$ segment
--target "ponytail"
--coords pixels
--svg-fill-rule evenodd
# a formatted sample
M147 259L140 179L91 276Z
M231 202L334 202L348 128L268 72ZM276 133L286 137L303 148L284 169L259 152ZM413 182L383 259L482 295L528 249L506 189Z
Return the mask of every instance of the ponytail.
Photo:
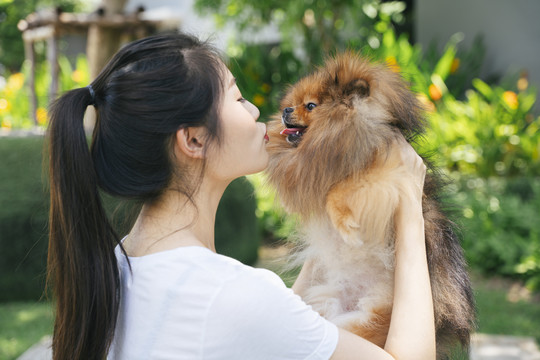
M56 302L56 315L52 348L54 359L104 359L113 338L119 304L119 274L114 249L120 241L108 220L99 195L96 176L83 125L83 119L86 107L94 102L93 96L87 87L70 91L64 95L53 104L50 113L49 138L50 218L48 264L48 283L52 283L53 292Z

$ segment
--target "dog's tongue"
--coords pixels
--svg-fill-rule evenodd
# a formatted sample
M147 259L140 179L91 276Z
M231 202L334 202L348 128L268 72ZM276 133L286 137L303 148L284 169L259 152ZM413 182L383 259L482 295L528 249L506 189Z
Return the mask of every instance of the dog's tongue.
M279 133L282 135L288 135L292 134L303 133L305 129L303 128L286 128Z

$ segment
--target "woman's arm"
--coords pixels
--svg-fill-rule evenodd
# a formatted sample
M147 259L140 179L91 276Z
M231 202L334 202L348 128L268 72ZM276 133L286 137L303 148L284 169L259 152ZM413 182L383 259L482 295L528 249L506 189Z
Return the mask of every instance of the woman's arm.
M422 213L422 191L426 168L422 160L416 153L409 144L404 142L399 144L402 161L415 181L415 188L410 197L402 199L400 206L395 216L396 234L396 246L394 300L391 322L387 341L383 350L370 342L342 329L338 332L340 337L336 350L332 356L332 360L352 359L420 359L424 360L435 359L435 330L432 297L426 254L424 232L424 221Z
M404 203L396 217L397 238L396 243L396 261L393 310L389 332L384 349L398 359L435 359L435 327L432 298L424 238L424 225L421 204L413 203Z

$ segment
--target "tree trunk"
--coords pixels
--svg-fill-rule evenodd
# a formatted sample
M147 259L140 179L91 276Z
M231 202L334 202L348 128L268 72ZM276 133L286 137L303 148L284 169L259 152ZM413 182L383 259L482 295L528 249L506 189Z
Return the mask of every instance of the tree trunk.
M112 56L120 48L121 33L121 29L101 27L97 25L92 25L89 29L87 43L87 53L91 79L95 79L101 70ZM102 0L101 9L105 10L103 16L111 16L117 14L121 14L128 0Z
M121 29L114 28L101 27L95 24L90 26L87 38L87 50L86 48L90 76L91 80L95 79L99 73L114 54L119 48L121 44ZM103 11L103 16L111 16L117 14L121 14L128 0L103 0L100 7ZM94 126L96 117L94 108L89 107L86 112L84 120L85 128L87 132L91 132Z

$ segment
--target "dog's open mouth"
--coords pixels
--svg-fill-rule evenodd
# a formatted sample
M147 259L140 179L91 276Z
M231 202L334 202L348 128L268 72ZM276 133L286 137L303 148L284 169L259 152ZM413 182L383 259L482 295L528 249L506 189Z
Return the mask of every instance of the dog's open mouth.
M294 146L298 145L304 133L307 129L307 127L300 126L296 125L292 125L286 124L287 127L280 132L281 135L286 135L287 137L287 142Z

